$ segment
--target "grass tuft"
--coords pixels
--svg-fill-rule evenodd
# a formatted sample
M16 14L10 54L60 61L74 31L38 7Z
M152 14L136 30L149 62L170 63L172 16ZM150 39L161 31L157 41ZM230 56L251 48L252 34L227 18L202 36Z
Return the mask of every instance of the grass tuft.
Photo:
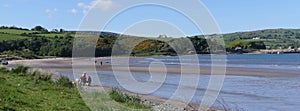
M6 68L2 67L0 67L0 71L1 73L5 73L9 72Z
M30 67L22 66L23 65L19 66L15 68L14 67L11 71L12 73L21 74L27 73L27 72L29 68Z
M122 103L128 106L129 107L137 109L149 109L152 107L142 104L141 101L140 97L136 96L131 96L121 92L117 89L115 88L114 87L110 93L109 91L109 94L110 98L116 101L117 102Z

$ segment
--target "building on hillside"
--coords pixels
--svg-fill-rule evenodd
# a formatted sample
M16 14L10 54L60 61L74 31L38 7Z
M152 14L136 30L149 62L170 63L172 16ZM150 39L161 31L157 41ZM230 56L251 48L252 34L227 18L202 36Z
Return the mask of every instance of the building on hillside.
M158 39L159 38L167 38L168 36L164 34L163 35L159 35Z
M260 40L260 37L254 37L256 38L251 38L254 40Z
M298 52L300 52L300 47L295 50Z
M235 50L242 50L242 47L236 47Z
M196 52L192 50L188 50L188 54L198 54Z
M243 49L242 47L236 47L236 48L229 51L229 53L238 54L246 53Z

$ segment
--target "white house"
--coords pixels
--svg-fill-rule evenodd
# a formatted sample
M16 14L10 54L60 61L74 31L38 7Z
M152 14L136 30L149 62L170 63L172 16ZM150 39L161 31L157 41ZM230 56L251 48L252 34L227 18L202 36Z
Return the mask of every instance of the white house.
M159 35L158 39L159 38L167 38L168 36L164 34L163 35Z

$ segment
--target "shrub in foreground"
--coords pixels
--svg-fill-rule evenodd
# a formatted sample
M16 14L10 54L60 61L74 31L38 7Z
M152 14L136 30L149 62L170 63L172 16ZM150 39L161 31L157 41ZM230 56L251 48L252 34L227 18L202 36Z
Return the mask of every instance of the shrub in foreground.
M58 86L70 88L73 88L74 86L70 80L69 79L69 78L63 76L61 77L55 82Z

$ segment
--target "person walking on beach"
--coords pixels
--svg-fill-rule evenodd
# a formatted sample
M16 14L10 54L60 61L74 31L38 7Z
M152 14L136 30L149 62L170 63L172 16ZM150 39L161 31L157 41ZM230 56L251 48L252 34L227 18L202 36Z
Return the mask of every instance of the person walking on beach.
M82 83L84 85L86 82L86 72L84 72L80 78L81 85Z
M101 67L102 65L102 60L100 63Z
M89 75L88 78L87 84L88 83L87 85L90 86L92 81L91 77Z

